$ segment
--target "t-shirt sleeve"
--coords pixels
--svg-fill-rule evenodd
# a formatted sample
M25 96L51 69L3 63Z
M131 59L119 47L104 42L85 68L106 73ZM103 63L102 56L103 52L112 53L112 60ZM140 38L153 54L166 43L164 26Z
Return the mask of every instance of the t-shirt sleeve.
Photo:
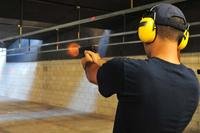
M119 92L123 90L124 78L124 63L122 58L115 58L111 60L110 60L104 64L99 69L97 75L97 81L99 89L99 91L104 97L108 97L116 93L121 93Z

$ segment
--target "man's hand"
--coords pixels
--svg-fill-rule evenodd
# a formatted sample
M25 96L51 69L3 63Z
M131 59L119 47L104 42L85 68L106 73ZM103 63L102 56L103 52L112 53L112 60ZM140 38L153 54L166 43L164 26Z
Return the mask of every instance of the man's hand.
M95 52L85 50L84 53L85 57L81 59L81 63L84 69L87 67L87 64L95 63L96 64L99 66L101 66L101 60L100 62L101 58L100 55L97 53L93 53Z
M97 53L91 52L93 51L86 51L88 50L84 51L85 57L81 59L81 63L86 73L87 79L92 83L97 84L97 72L100 66L104 63L105 63L105 61L101 59L100 55Z

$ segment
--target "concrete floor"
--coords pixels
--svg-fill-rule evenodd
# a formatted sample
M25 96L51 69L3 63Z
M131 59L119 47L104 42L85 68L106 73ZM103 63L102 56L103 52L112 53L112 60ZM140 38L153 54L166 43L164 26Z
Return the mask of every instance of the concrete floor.
M68 109L42 104L31 102L24 101L2 97L0 97L0 133L112 133L113 120L104 116L100 116L96 114L87 114ZM200 124L199 126L200 121L199 117L200 111L198 107L193 119L184 132L185 133L200 133Z
M106 118L102 116L98 116L94 114L85 114L67 109L41 104L31 102L15 100L1 97L0 100L0 133L111 133L112 131L113 121Z

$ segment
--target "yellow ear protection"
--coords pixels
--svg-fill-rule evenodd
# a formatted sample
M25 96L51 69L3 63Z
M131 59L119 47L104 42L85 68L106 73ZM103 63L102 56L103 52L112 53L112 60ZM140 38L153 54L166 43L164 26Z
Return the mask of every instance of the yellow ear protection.
M153 42L156 36L156 28L154 19L150 17L144 17L146 18L142 18L139 25L138 32L139 37L141 41L145 43L149 43Z
M140 21L138 29L138 35L141 41L146 44L152 43L155 40L156 36L156 23L155 25L156 17L156 13L153 9L158 6L158 5L150 9L147 15L143 17L142 18ZM187 45L189 38L189 24L187 24L187 27L184 32L182 37L181 37L179 42L178 49L180 50L184 49ZM178 25L176 24L172 24L174 23L169 22L170 26L173 25L172 27L174 27L178 29L180 28L176 26ZM182 28L181 29L182 31Z
M183 35L180 39L178 47L179 51L180 50L184 49L187 45L189 38L189 24L188 27L184 32Z
M138 31L138 35L141 41L145 43L146 44L150 43L154 41L156 37L156 27L155 22L156 12L151 11L158 5L156 5L146 12L145 16L143 17L142 18L139 24Z

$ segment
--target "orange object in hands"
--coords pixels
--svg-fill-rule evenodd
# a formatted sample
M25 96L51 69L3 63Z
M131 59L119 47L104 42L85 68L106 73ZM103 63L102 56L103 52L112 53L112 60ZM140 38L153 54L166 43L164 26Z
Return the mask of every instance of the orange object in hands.
M78 43L72 42L74 43L70 43L67 47L67 54L71 57L75 57L79 55L79 51L80 45Z

